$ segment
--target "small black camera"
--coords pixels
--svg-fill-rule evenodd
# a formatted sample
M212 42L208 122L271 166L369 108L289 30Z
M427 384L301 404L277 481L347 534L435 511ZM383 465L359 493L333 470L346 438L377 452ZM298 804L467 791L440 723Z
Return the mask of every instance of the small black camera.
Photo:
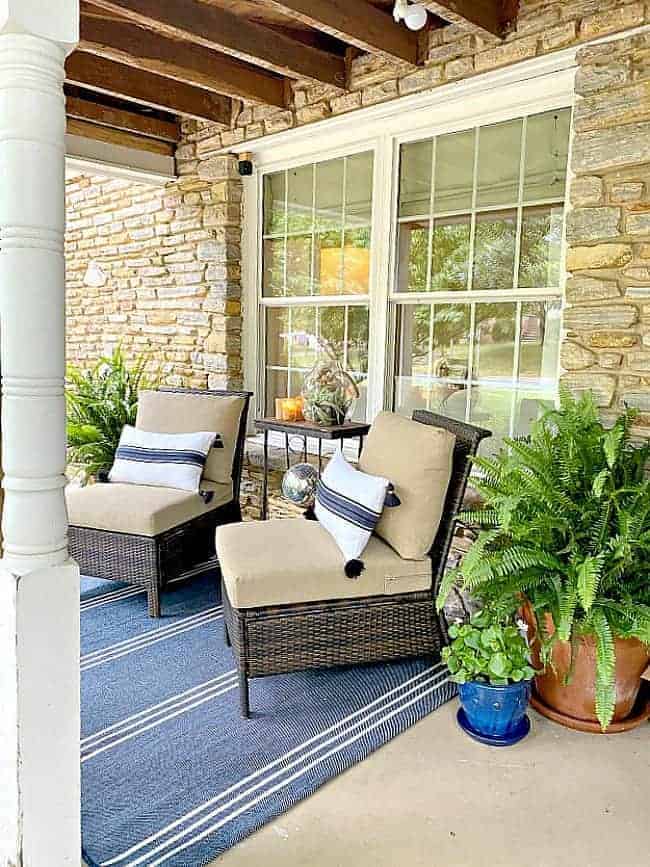
M241 154L238 163L238 169L240 176L247 177L252 176L253 172L253 163L250 158L250 154Z

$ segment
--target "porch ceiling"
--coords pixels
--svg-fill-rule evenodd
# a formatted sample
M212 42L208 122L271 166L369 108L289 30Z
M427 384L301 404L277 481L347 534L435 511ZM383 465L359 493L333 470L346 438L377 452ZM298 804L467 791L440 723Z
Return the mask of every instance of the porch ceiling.
M179 120L185 116L230 126L234 100L283 107L289 104L291 80L312 81L347 89L350 58L364 51L418 66L421 57L420 42L423 36L395 23L391 14L394 0L164 0L81 0L80 44L66 62L66 92L70 133L171 155L179 138ZM460 22L477 31L503 37L514 26L519 0L417 0L431 11L427 28L434 29Z

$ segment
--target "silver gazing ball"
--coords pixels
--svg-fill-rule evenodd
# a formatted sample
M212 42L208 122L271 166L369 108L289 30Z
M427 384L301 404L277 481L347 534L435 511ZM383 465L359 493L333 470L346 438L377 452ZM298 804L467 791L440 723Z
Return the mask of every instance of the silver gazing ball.
M285 472L282 482L282 493L285 498L296 505L305 508L313 505L318 481L318 470L309 463L297 463Z

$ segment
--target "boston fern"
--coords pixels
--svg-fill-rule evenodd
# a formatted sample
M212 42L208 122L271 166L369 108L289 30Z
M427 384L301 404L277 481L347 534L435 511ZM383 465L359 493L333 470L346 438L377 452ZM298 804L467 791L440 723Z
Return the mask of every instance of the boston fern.
M145 377L146 356L140 356L132 366L128 365L119 346L111 356L102 358L90 369L82 369L72 366L68 368L66 390L68 457L71 463L81 467L86 477L97 475L98 471L110 469L124 424L135 424L137 409L138 390L156 386Z
M612 720L615 703L615 637L634 637L650 645L650 483L645 470L650 454L650 444L635 447L629 434L636 413L628 409L609 430L602 425L590 392L577 400L563 390L558 409L550 409L535 423L528 439L505 439L505 446L496 457L473 459L478 474L473 483L484 499L483 507L460 515L461 520L481 527L480 535L458 569L447 574L437 599L440 608L455 581L490 607L508 614L525 598L529 599L538 620L543 663L548 664L556 640L576 642L581 636L593 636L596 646L596 713L604 730ZM546 632L545 616L551 614L556 631Z

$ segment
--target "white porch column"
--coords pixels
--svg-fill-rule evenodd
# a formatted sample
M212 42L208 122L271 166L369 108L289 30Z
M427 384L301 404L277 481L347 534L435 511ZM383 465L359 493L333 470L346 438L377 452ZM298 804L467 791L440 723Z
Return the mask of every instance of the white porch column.
M0 340L2 384L2 457L5 495L3 520L4 556L0 564L0 867L80 867L79 795L79 616L78 571L67 552L67 525L63 490L65 462L64 347L64 150L65 108L62 88L65 56L78 39L78 0L0 0Z

